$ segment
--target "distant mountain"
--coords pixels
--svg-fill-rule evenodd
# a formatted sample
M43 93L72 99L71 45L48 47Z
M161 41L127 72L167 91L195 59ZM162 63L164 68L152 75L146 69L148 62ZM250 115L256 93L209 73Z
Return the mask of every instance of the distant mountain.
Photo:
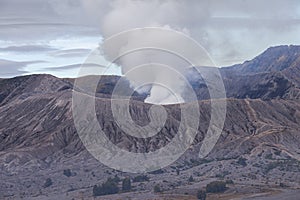
M220 69L222 75L228 98L235 98L242 99L246 98L255 99L264 99L264 100L277 98L290 99L300 99L300 46L278 46L276 47L272 47L268 49L260 55L249 61L247 61L242 64L235 65L230 67L224 67ZM205 83L200 75L196 76L194 75L190 81L194 89L198 95L198 99L210 99ZM195 69L193 74L197 73Z
M287 46L281 46L271 47L265 51L260 55L254 58L253 60L247 61L242 64L235 65L233 68L238 72L241 74L252 74L270 72L274 72L283 71L289 68L299 67L300 61L300 46L292 46L294 45L289 46L285 45Z
M300 187L299 181L300 167L300 103L299 99L300 67L299 57L300 53L300 46L280 46L270 48L262 54L253 59L242 64L220 69L226 89L228 99L223 99L218 101L227 101L227 116L222 134L217 144L211 153L204 159L198 159L198 151L205 136L209 124L211 109L207 88L201 76L197 74L189 79L199 99L198 103L200 108L200 125L193 145L176 163L156 173L148 174L150 181L142 184L133 183L136 191L152 191L154 185L158 183L167 191L175 192L176 188L182 189L192 187L194 183L189 182L188 178L191 174L197 178L195 182L198 189L198 182L212 180L217 178L232 179L237 184L247 185L251 188L254 182L259 187L276 187L281 183L289 187ZM31 75L7 79L0 79L0 198L15 199L23 198L66 199L78 198L78 193L91 197L93 185L102 183L104 179L118 175L119 177L136 176L109 169L94 159L86 150L77 134L72 117L72 90L82 91L82 88L74 88L74 79L62 79L49 75ZM134 152L149 152L161 148L170 142L177 132L180 122L180 105L165 105L168 116L165 125L157 135L146 139L141 139L125 134L115 121L112 114L110 98L113 90L120 77L116 76L104 76L99 83L97 89L96 109L98 120L109 139L115 144L124 149ZM134 121L143 126L149 122L148 112L151 105L142 102L146 94L134 93L130 105L130 112ZM44 184L47 178L51 178L53 184L45 188ZM124 80L124 90L132 90L128 82ZM64 176L63 172L68 169L72 172L70 177ZM179 176L175 175L176 170L180 171ZM83 81L92 77L82 77Z

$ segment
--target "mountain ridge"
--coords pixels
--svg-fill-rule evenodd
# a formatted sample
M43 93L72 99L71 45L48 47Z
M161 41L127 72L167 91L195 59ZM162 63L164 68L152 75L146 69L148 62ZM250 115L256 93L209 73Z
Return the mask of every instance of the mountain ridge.
M197 103L200 111L199 128L193 144L178 161L156 173L149 173L150 181L141 185L135 184L136 191L151 191L154 184L158 183L167 191L174 192L174 183L178 188L185 187L193 187L193 183L188 181L188 177L192 174L197 179L195 185L204 180L214 180L219 177L232 180L237 184L252 186L254 182L259 187L265 188L274 187L280 183L284 184L291 188L300 188L300 150L300 113L299 88L297 84L299 77L291 75L290 69L298 70L300 65L295 64L279 71L272 71L248 74L241 72L245 69L235 71L236 66L220 69L227 92L227 99L218 99L227 102L227 110L225 124L218 142L210 154L204 159L199 159L198 154L209 125L211 110L211 105L208 92L203 79L199 76L190 80L199 100L195 102L187 102L186 104ZM72 94L74 88L74 79L62 79L49 75L32 75L9 79L0 79L0 173L1 177L0 186L0 198L26 198L41 197L45 194L50 194L50 199L54 197L67 199L71 197L58 195L70 195L76 199L79 191L90 197L93 186L112 176L131 177L135 175L110 169L91 156L82 143L75 129L72 112ZM115 121L111 111L111 97L112 89L120 77L112 76L105 76L97 87L96 110L98 121L106 135L115 145L128 151L142 153L154 151L167 145L176 134L181 120L180 111L180 105L172 105L164 106L168 115L165 125L157 135L146 139L136 138L125 133ZM138 125L146 125L149 121L148 113L151 105L143 102L144 96L136 95L130 102L130 112L133 119ZM44 189L43 184L47 178L51 178L54 184ZM73 172L71 177L62 176L65 169L69 169ZM130 89L129 83L125 83L125 88ZM179 175L174 175L177 170L181 171ZM262 66L263 70L270 68ZM19 195L16 191L23 191Z

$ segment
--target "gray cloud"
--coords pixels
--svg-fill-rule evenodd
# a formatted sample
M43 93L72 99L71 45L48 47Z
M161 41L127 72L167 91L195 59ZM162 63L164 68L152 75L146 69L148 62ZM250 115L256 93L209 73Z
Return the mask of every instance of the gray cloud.
M20 23L0 24L0 40L6 40L18 42L45 41L49 40L53 40L60 37L71 36L75 37L86 36L94 36L99 34L94 27L73 24L61 23L52 23L40 22L38 23Z
M60 1L58 0L46 0L42 1L36 0L1 0L0 5L0 40L23 41L49 40L64 36L86 36L99 34L98 28L96 26L92 26L87 19L85 12L82 5L81 0L71 0L73 1L65 0Z
M116 0L111 3L111 7L109 11L102 19L101 28L102 34L107 37L127 29L148 26L166 26L188 33L209 51L218 65L231 64L234 62L224 62L224 60L238 60L242 61L253 57L270 46L280 44L300 43L300 39L298 35L300 28L299 15L300 5L299 1L294 0L282 1L278 0L272 1L244 0L234 0L224 1L210 0L198 1L194 0L190 1L161 1L157 0L151 1L142 1Z
M0 48L0 51L5 52L23 52L21 53L27 52L31 53L36 52L44 52L58 50L55 48L51 47L47 45L24 45L20 46L10 46L2 48Z
M47 67L40 70L41 71L61 71L70 70L75 69L73 70L78 70L84 65L85 68L95 69L104 68L106 67L98 64L92 63L85 63L83 64L79 63L77 64L69 65L57 67Z
M255 56L261 51L274 44L288 43L300 43L300 38L296 35L300 32L299 19L299 13L300 4L296 1L292 0L283 2L278 0L273 1L243 0L245 1L235 0L224 1L208 0L198 1L194 0L190 1L158 0L148 1L118 0L112 1L108 10L105 15L97 16L92 5L96 5L94 0L88 1L91 4L88 8L100 22L101 32L105 39L109 38L113 35L129 29L144 27L166 27L181 31L189 35L200 43L211 55L216 64L220 66L242 61ZM117 42L104 46L103 51L107 59L111 60L115 57L123 54L126 50L144 43L144 38L150 38L154 45L161 44L173 44L183 48L184 43L174 37L164 37L164 34L140 31L136 31L134 34L123 37L121 42ZM160 52L150 52L141 51L119 59L117 62L122 68L122 72L126 73L132 70L137 65L158 60L162 63L169 63L171 67L181 72L184 70L184 66L179 63L168 62L173 60L164 55ZM169 72L160 68L152 66L148 66L149 70L144 74L139 73L129 78L132 82L141 82L150 78L154 82L162 82L170 88L175 88L175 92L179 97L184 89L184 83L176 76L170 78ZM153 103L157 103L169 98L164 96L166 92L162 87L153 85L150 96L146 99Z
M17 41L24 40L52 39L64 35L78 36L97 35L101 34L106 37L130 28L149 26L168 26L188 33L199 42L210 52L217 63L221 65L229 64L233 61L249 59L270 46L278 44L300 44L299 34L300 3L296 0L268 0L264 1L254 0L230 0L226 1L210 0L193 0L189 1L171 0L155 0L151 1L135 0L114 0L110 1L100 0L46 0L42 1L36 0L1 0L0 5L0 39Z
M115 0L109 1L103 0L7 0L0 0L0 40L9 41L14 41L16 46L22 41L53 40L65 36L77 37L86 36L102 36L106 38L123 30L148 26L167 26L186 33L196 40L208 50L216 64L222 66L244 61L252 58L270 46L285 44L300 44L299 34L300 30L300 2L296 0L264 0L229 0L225 1L213 0L192 0L188 1L174 0ZM84 52L59 52L55 56L60 56L70 57L84 54Z
M50 53L49 55L56 57L78 57L87 56L91 51L91 49L69 49L65 50L61 50L55 51Z
M0 77L9 77L14 76L21 75L25 73L29 73L23 69L28 65L32 64L41 63L45 61L25 61L23 62L15 61L0 59Z

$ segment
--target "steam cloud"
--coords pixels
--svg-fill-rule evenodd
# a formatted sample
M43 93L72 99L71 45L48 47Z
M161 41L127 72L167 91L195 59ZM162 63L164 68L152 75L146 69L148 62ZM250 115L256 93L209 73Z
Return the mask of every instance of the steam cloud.
M186 101L182 95L183 91L187 89L185 77L182 76L187 68L190 64L185 61L177 55L162 51L158 49L143 49L127 54L127 49L137 48L144 45L145 41L153 41L148 46L155 46L165 44L168 46L171 44L179 46L184 46L176 36L166 35L162 32L138 30L131 34L125 34L126 36L122 37L122 42L110 43L103 46L103 53L108 60L113 61L122 67L122 72L131 83L133 87L139 91L143 91L149 88L149 85L142 85L150 82L150 96L144 101L150 103L161 104L180 103ZM102 34L106 40L112 35L138 27L161 27L165 29L176 29L189 35L189 30L181 26L186 20L181 16L186 16L190 9L195 9L184 3L179 1L121 1L114 1L111 5L111 10L104 15L101 25ZM203 6L201 16L207 15ZM136 70L141 73L135 73L136 68L143 68L143 70ZM182 15L177 14L180 12L187 12ZM156 10L155 14L152 10Z
M161 104L180 103L185 101L184 97L180 94L186 89L185 70L192 64L190 64L178 55L168 51L174 51L180 47L184 47L184 42L187 40L180 40L181 35L177 34L173 35L174 33L170 31L165 32L159 29L136 29L136 30L124 33L115 37L108 39L102 46L106 58L114 62L122 67L122 72L125 77L130 80L132 86L140 92L150 87L150 96L145 101L149 103ZM155 49L147 48L149 47L155 47Z
M298 15L297 6L292 6L297 2L293 1L286 2L278 1L272 1L271 9L275 9L277 12L266 12L267 6L270 7L269 3L263 3L260 1L238 1L232 0L225 2L203 0L205 1L195 1L157 0L149 1L117 0L107 3L107 1L100 1L91 0L83 2L87 11L93 18L97 17L101 32L105 40L113 35L130 29L144 27L161 27L174 29L185 33L193 37L207 49L216 60L216 64L225 63L229 58L229 63L236 59L236 63L244 60L246 49L257 49L257 38L260 38L261 43L266 45L261 50L270 45L268 39L259 31L253 29L264 29L265 33L278 32L278 23L286 24L279 34L275 34L272 39L279 40L278 36L285 34L290 31L290 35L297 34L290 30L299 22L290 20ZM144 80L163 83L165 88L158 85L152 85L151 94L145 101L155 103L163 103L181 102L185 100L180 96L186 86L181 76L170 76L170 70L160 68L150 63L161 63L169 66L182 74L188 65L188 63L184 63L177 58L158 51L138 51L122 57L115 62L122 67L122 73L126 74L139 65L149 63L146 67L146 73L127 75L135 89ZM152 38L153 42L166 43L172 43L180 46L181 44L174 38L166 38L160 35L154 34L150 34L140 31L133 35L129 35L122 46L115 45L104 47L104 53L108 59L118 51L118 55L122 55L130 45L136 46L146 37ZM247 41L247 47L242 49L243 40L241 34ZM178 98L177 100L166 88L171 88ZM98 7L106 8L99 13ZM225 5L233 5L229 10ZM253 55L258 54L257 50Z
M132 28L151 27L161 27L174 29L186 33L196 40L209 52L217 66L226 66L241 62L252 58L271 46L285 44L300 44L299 32L300 28L300 5L298 0L268 0L264 1L256 0L230 0L226 1L212 0L191 0L187 1L175 0L86 0L45 0L41 1L33 0L0 0L0 7L1 17L0 22L0 44L4 41L14 41L10 46L20 46L20 44L33 44L37 41L51 41L61 37L70 36L76 38L90 36L94 37L102 36L106 39L115 34ZM188 63L175 63L176 58L159 52L143 51L142 55L138 52L117 61L122 67L123 74L128 73L133 65L144 63L145 59L147 63L156 62L167 64L180 72L186 67ZM178 91L184 86L182 80L174 85L172 80L165 74L164 70L155 71L153 65L148 67L153 69L139 79L147 78L156 81L165 79L163 83ZM127 45L137 43L138 38L143 35L127 38L127 43L118 53L123 53ZM137 86L140 81L131 75L133 87ZM163 42L172 42L182 45L177 41L165 38ZM153 88L151 93L166 93ZM111 50L106 48L105 54L108 58ZM147 35L158 41L160 37ZM149 97L149 101L156 101ZM175 80L181 80L176 76Z

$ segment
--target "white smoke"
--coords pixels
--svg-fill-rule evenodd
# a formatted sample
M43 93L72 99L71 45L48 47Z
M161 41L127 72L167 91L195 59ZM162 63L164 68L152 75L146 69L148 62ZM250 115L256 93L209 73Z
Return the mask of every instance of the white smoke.
M177 35L168 34L163 31L155 29L138 29L131 32L126 32L118 36L107 40L102 47L106 58L114 62L122 67L122 72L125 77L130 80L132 86L136 89L146 84L151 84L150 96L145 101L149 103L161 104L180 103L184 101L184 99L181 94L185 88L185 81L183 75L184 71L191 65L178 55L173 54L164 50L163 48L167 48L173 50L184 45ZM156 49L146 48L143 47L156 47Z
M284 44L288 44L291 38L295 38L298 33L295 27L299 23L290 19L299 16L297 10L296 1L290 0L289 3L278 0L262 2L257 0L245 1L240 1L232 0L221 2L222 1L206 0L201 1L193 0L189 1L169 0L114 0L110 1L102 0L81 0L86 12L91 17L90 21L97 24L101 31L101 35L106 39L113 35L133 28L152 27L166 27L180 31L189 34L205 47L211 54L218 65L229 65L235 62L240 62L253 57L271 45ZM169 56L160 52L146 51L142 51L133 53L116 61L122 68L123 74L126 74L138 65L148 63L162 63L167 65L181 73L187 66L187 63L177 63L178 59ZM167 87L174 88L175 92L179 97L184 87L183 81L178 77L168 77L171 75L163 70L157 70L149 64L147 73L129 77L134 87L143 80L148 79L154 82L160 82L164 80ZM127 41L122 46L114 45L104 48L104 53L108 58L117 51L121 55L132 45L138 44L140 38L147 37L153 38L153 42L181 44L173 38L164 38L157 34L152 35L137 31L136 35L131 35L123 41ZM163 96L167 92L162 89L158 89L158 86L153 86L151 90L151 96L146 100L149 102L159 103L163 102L170 97ZM284 27L278 34L278 24Z
M137 30L130 34L127 34L117 41L113 41L115 38L102 47L105 57L109 60L114 62L122 67L122 72L130 81L133 87L139 91L143 90L142 85L146 83L159 83L157 84L151 84L150 96L145 101L149 103L161 104L180 103L184 101L182 94L186 84L183 76L184 72L190 64L185 61L177 55L157 49L143 49L128 53L128 49L135 49L141 46L168 46L172 45L177 46L181 46L180 41L177 37L169 34L166 35L158 31L151 31ZM166 29L176 29L187 34L189 31L184 27L179 25L185 20L182 16L177 13L182 12L187 12L187 5L179 1L140 1L119 0L111 2L109 11L103 17L100 24L102 33L105 39L109 39L112 35L121 33L130 29L146 27L160 27ZM152 41L149 43L145 44L145 41ZM134 70L140 72L135 74ZM88 2L85 6L89 6ZM135 68L143 68L138 70Z

